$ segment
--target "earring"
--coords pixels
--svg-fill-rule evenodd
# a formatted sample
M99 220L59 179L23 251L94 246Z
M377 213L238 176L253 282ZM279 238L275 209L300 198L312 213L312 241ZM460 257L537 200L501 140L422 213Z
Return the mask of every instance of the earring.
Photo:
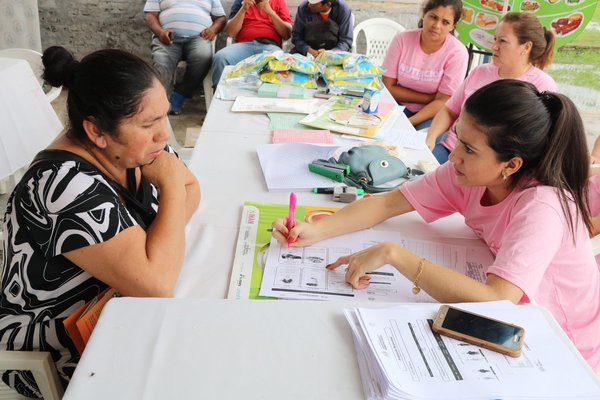
M505 181L509 178L508 177L503 171L502 176L503 181Z

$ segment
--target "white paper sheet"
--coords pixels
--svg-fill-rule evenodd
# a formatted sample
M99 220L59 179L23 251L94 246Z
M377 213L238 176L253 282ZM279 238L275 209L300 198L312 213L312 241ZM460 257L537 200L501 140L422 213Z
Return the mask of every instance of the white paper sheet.
M401 147L419 150L423 150L427 148L425 142L427 130L412 131L408 130L398 130L398 134L396 144Z
M490 266L494 258L482 242L473 240L473 246L468 247L423 240L412 239L396 231L364 230L326 240L305 248L295 247L282 247L272 240L267 258L261 286L260 295L273 297L293 299L346 300L402 302L434 302L432 298L423 291L416 295L412 293L413 284L389 264L371 273L371 281L368 288L360 290L353 289L344 279L345 273L342 267L330 272L324 267L342 256L351 254L381 242L392 241L400 244L409 250L435 263L441 264L480 281L485 281L484 267Z
M339 145L324 145L301 143L288 143L284 144L269 144L257 145L257 153L269 192L284 191L310 191L314 188L325 188L339 186L344 186L344 184L309 171L308 164L317 159L327 159L333 156Z
M385 398L454 399L505 399L600 398L600 386L568 346L563 342L562 333L556 323L552 324L539 308L513 305L509 302L492 302L488 303L464 303L457 306L477 313L523 326L526 332L526 342L521 357L514 358L434 333L429 327L440 305L413 307L407 305L382 309L357 308L346 311L346 317L352 329L364 388L367 399Z
M317 109L321 100L317 99L290 99L272 98L252 97L238 96L235 101L231 109L232 112L278 112L293 113L308 114Z

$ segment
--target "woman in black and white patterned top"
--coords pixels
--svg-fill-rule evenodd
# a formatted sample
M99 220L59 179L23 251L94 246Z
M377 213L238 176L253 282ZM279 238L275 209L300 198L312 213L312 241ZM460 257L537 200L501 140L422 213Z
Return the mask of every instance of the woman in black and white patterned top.
M110 285L124 296L171 297L184 257L184 227L199 203L200 192L197 180L168 147L167 113L169 106L165 90L155 70L144 61L124 51L104 50L95 52L78 61L63 47L52 47L44 51L45 79L54 85L62 85L68 88L68 127L47 149L38 155L10 197L4 219L4 257L0 297L0 348L8 350L38 350L50 352L65 387L77 363L79 355L64 327L63 320ZM31 373L22 371L3 371L2 379L19 392L30 397L41 397Z

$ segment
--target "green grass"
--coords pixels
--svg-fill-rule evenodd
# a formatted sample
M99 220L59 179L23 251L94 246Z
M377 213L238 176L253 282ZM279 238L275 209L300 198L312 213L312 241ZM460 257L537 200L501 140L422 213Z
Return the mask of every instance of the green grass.
M600 66L600 47L596 48L579 48L571 47L569 48L563 48L558 51L555 55L553 59L553 63L560 64L584 64L591 65Z
M600 32L586 30L580 34L571 44L577 46L590 46L595 47L600 46ZM596 4L596 8L593 16L592 17L592 22L600 23L600 6Z
M587 69L573 70L562 69L548 70L548 74L552 76L556 82L568 84L592 89L600 91L600 74L591 69L585 68Z
M594 31L586 30L571 43L556 52L553 60L553 64L560 64L577 65L582 66L568 69L560 68L555 69L551 68L545 71L553 77L556 82L563 83L590 88L600 91L600 73L595 71L600 71L600 32ZM600 8L598 5L592 18L592 22L600 22Z

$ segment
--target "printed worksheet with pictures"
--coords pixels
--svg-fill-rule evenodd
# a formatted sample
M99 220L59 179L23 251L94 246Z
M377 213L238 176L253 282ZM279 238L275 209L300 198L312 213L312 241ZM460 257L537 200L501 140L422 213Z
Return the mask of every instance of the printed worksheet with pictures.
M456 245L424 240L413 239L394 231L364 230L326 240L309 247L294 247L280 246L274 239L271 242L267 257L259 295L264 296L291 299L344 300L353 299L364 301L408 302L435 302L428 294L422 291L416 295L412 293L413 283L400 274L396 269L388 264L371 273L371 282L366 289L353 289L345 280L344 266L332 271L328 270L325 266L336 261L339 257L351 254L382 242L392 241L433 262L443 265L480 281L485 281L484 268L493 263L493 256L482 241L474 241L472 246Z
M394 399L398 398L441 399L548 399L556 398L583 399L599 398L600 386L572 345L566 346L567 338L549 314L534 306L518 306L506 301L499 302L461 303L456 307L525 327L526 337L523 352L517 359L433 332L431 326L439 308L439 304L400 305L388 308L372 309L363 307L344 310L352 331L366 399Z

